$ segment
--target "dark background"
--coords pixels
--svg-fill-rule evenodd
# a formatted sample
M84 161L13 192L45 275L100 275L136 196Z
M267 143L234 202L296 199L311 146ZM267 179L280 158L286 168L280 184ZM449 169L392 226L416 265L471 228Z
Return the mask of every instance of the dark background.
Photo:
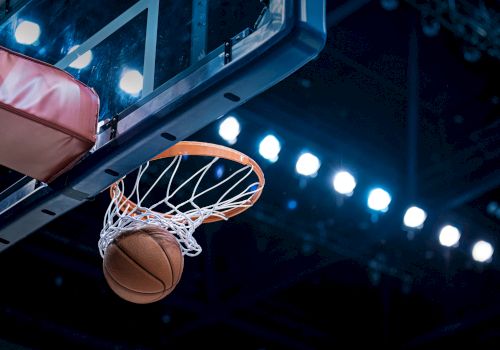
M476 63L464 59L463 50L466 41L444 27L435 37L428 37L422 31L420 10L404 1L394 11L385 11L378 1L328 2L328 42L318 58L281 83L231 113L239 119L242 131L234 147L255 158L265 170L267 185L261 200L249 211L227 222L204 225L195 234L204 251L199 257L185 259L183 278L174 292L163 301L149 305L133 305L118 298L106 285L96 244L109 197L106 192L48 225L0 255L0 349L140 349L209 347L247 349L309 349L354 348L366 343L393 348L425 349L472 345L476 348L497 348L500 344L500 263L496 252L489 264L474 263L470 253L473 242L481 238L497 245L500 213L486 210L491 203L500 201L500 79L498 59L484 51ZM210 0L209 46L213 48L226 37L252 25L262 8L258 2ZM159 70L162 82L187 66L190 35L179 36L176 55L164 47L166 64ZM374 186L385 186L394 198L388 212L375 219L366 207L367 192ZM352 197L343 199L332 190L331 175L340 168L347 168L357 177L358 185ZM295 173L295 162L301 150L313 151L323 162L317 177L306 179ZM258 142L268 131L278 135L283 147L278 161L272 165L257 154ZM426 209L428 217L423 230L410 234L401 227L405 209L414 203ZM63 54L55 49L60 41L32 48L16 48L3 31L1 44L53 63ZM450 222L462 229L459 248L441 248L437 238L439 227ZM114 89L110 72L104 81L92 74L111 70L104 61L94 70L80 72L82 81L92 81L104 96ZM49 18L56 7L87 6L90 12L93 2L46 1L39 18ZM100 16L84 18L104 22L123 11L127 3L114 1L108 12L95 9ZM212 124L190 139L224 143L217 133L219 123ZM109 101L108 110L119 109L130 100ZM16 175L2 168L2 185ZM172 37L180 28L172 22L165 31ZM498 1L484 4L498 17ZM126 50L115 64L136 57ZM295 210L288 207L290 200L298 202ZM188 6L178 10L189 18ZM335 15L347 8L352 10L343 16ZM129 50L142 54L138 44ZM159 47L171 45L166 38Z

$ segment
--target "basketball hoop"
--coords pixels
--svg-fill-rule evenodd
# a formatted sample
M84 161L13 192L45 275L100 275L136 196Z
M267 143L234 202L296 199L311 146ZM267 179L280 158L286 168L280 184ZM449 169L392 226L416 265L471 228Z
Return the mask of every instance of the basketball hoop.
M255 161L243 153L230 148L214 144L200 142L184 141L176 144L140 167L130 195L125 196L125 176L110 187L111 202L106 211L98 245L100 252L103 257L108 246L121 234L125 231L145 225L158 225L172 233L180 244L183 255L195 256L201 253L201 248L193 236L194 230L203 223L209 223L228 219L243 212L253 205L259 198L265 183L263 171ZM201 183L208 172L221 158L238 164L242 167L206 189L201 189ZM174 189L174 181L185 156L201 156L213 158ZM149 167L151 162L172 157L170 162L142 196L140 186L144 186L144 177ZM146 205L145 200L162 180L168 179L163 197L157 202ZM198 205L195 201L212 194L217 188L222 193L213 204ZM192 187L188 198L176 204L172 203L172 199L182 189L186 190L190 183ZM248 181L255 176L257 181ZM163 205L164 211L158 210Z

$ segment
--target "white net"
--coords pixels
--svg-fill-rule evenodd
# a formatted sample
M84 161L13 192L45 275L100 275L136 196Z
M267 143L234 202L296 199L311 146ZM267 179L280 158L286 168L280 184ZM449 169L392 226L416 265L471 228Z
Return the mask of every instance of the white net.
M195 230L209 217L216 217L226 220L226 212L231 209L251 206L249 199L252 195L262 189L257 182L249 181L254 170L252 165L243 166L214 185L202 190L200 184L207 173L220 158L214 158L175 188L173 183L182 161L182 156L173 157L169 164L156 179L143 196L140 192L141 182L144 187L144 175L150 166L150 162L140 167L131 192L127 198L136 202L136 207L126 200L124 177L119 181L113 192L113 197L104 217L103 227L98 245L101 256L104 257L107 247L124 231L146 225L157 225L167 230L175 236L180 245L183 255L195 256L201 253L202 249L193 236ZM222 194L215 203L201 206L196 201L218 189ZM172 203L172 199L182 189L186 189L188 185L194 183L189 198L176 204ZM162 199L146 207L144 203L153 191L165 191ZM155 189L163 178L168 178L166 189ZM161 213L154 210L162 205L166 205L168 211ZM251 183L245 186L245 182Z

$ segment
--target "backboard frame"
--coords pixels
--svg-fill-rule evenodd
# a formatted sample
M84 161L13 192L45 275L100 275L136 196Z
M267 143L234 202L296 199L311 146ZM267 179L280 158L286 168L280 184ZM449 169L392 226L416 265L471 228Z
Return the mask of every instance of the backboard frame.
M25 182L20 190L31 189L21 196L12 190L8 197L0 200L0 208L5 208L0 213L0 252L54 219L104 191L112 184L164 150L184 139L285 78L317 56L323 47L326 39L325 16L325 0L270 0L268 18L248 36L248 31L240 33L196 63L167 82L145 94L139 101L115 117L115 125L107 124L101 128L95 150L72 169L48 185L34 183L27 186ZM59 63L60 68L93 46L89 43L84 43ZM9 199L17 198L13 203L4 203ZM227 52L232 59L227 59Z

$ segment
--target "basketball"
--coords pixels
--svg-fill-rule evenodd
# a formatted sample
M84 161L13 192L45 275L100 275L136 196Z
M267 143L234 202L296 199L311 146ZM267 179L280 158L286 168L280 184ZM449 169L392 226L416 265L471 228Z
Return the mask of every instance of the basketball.
M118 237L107 249L103 261L103 269L105 278L109 286L118 296L132 303L143 304L151 303L160 300L170 294L179 282L183 269L184 259L178 242L170 232L158 226L150 225L136 229L129 230Z

